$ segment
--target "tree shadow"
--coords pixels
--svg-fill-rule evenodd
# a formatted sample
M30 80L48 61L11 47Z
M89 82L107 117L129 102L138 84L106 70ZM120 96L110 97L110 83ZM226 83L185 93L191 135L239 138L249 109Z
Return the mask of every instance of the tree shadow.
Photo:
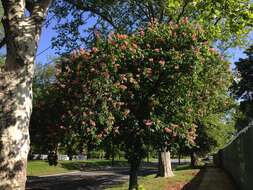
M77 174L75 175L69 175L53 176L45 177L29 178L26 190L94 190L101 190L112 185L116 185L124 182L124 178L121 177L123 176L109 174L101 176L90 176Z
M112 166L111 167L111 162L106 160L102 160L100 161L94 162L76 161L64 162L60 163L62 167L68 170L88 171L101 170L116 168L122 168L127 167L130 165L125 161L114 161L114 165Z
M186 170L199 169L201 170L205 167L203 166L199 166L191 167L193 166L186 164L188 165L175 165L174 167L176 171Z
M204 174L205 170L206 169L202 166L198 168L200 169L200 170L194 178L189 182L185 185L184 186L181 190L194 190L198 189L198 188L200 184L203 179ZM191 166L189 169L193 169Z

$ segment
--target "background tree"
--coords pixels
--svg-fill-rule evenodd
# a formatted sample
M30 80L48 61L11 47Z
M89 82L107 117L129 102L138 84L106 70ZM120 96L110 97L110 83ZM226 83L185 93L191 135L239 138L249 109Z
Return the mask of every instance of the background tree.
M234 133L234 126L235 122L233 119L233 113L223 112L225 113L210 115L205 117L202 121L199 128L197 130L196 147L195 149L197 154L201 156L205 156L212 153L216 152L227 144L233 135ZM226 117L231 117L227 120Z
M55 69L54 65L47 65L37 64L35 68L35 75L33 81L33 112L31 116L30 126L31 146L30 154L34 153L47 153L50 151L56 151L60 142L64 139L64 131L60 124L60 118L62 114L61 110L64 108L61 104L61 97L57 93L55 89Z
M117 0L106 1L100 0L80 0L76 1L55 1L52 11L59 23L56 25L55 29L59 35L53 39L53 46L61 52L70 51L81 46L88 46L94 37L94 32L99 31L103 36L107 36L109 32L113 30L117 32L130 33L141 27L146 27L148 23L156 20L160 23L167 23L170 21L179 22L180 19L186 17L199 23L204 26L205 30L209 32L209 37L217 46L223 50L232 46L245 44L248 35L252 28L252 22L253 18L252 11L252 2L249 0L238 1L236 0L226 1L227 0L217 1L189 0L169 0L163 1L147 0L143 1L135 0L127 0L129 1ZM65 20L66 16L70 19Z
M237 122L237 126L238 130L239 130L243 128L249 124L253 117L252 114L252 105L253 101L252 97L253 87L252 79L253 67L252 69L253 61L253 45L252 45L243 53L245 53L247 57L243 59L243 58L239 59L239 61L235 63L236 68L235 69L235 78L234 83L232 87L233 95L240 101L239 114Z
M34 61L37 48L37 44L40 36L41 29L47 13L51 0L36 1L24 0L17 1L15 0L2 0L4 15L2 19L2 23L4 27L4 37L1 43L1 48L5 43L7 52L5 63L0 72L0 87L1 91L0 96L0 148L0 189L4 189L8 190L15 189L25 190L27 157L29 150L29 123L32 107L32 84ZM30 13L26 16L26 11Z

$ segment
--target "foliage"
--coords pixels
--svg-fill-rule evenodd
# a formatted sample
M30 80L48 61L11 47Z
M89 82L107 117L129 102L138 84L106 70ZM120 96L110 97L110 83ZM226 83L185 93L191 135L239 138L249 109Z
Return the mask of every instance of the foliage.
M236 68L235 71L235 78L234 83L231 89L232 89L233 95L240 101L240 105L238 113L237 128L241 129L248 125L252 119L253 118L252 113L252 103L253 103L252 99L253 85L252 80L253 66L252 68L253 62L253 45L252 45L243 53L245 53L247 57L243 59L239 59L239 61L235 63Z
M109 0L111 1L98 0L60 1L55 1L52 11L56 16L59 22L55 27L59 35L53 39L53 45L61 52L63 52L63 46L68 52L75 48L79 48L79 46L87 45L87 42L91 42L97 32L101 33L103 36L107 36L111 30L124 33L131 33L142 27L146 27L148 23L156 20L160 23L167 23L170 21L179 22L182 18L187 17L192 21L196 21L202 25L209 34L209 38L216 42L216 45L222 49L226 49L231 46L246 44L247 36L252 29L253 18L252 9L252 4L251 0L245 0L241 1L233 0L208 1L204 0L161 0L157 1L151 0L142 1L136 0L130 0L126 1L118 0ZM66 16L70 19L65 20Z
M38 64L35 70L35 75L33 85L33 111L30 122L30 131L32 148L31 149L32 153L34 151L38 153L46 153L50 150L55 150L63 135L63 133L60 127L60 123L59 119L62 114L62 107L60 97L55 90L53 84L55 80L55 76L54 66L50 65L45 66Z
M71 60L67 59L57 66L57 89L63 100L65 112L61 121L66 130L72 131L86 141L99 142L111 133L115 133L123 144L126 157L132 166L137 170L141 161L146 156L148 144L161 149L170 148L180 139L188 146L195 145L197 122L207 114L220 111L228 104L227 87L230 83L231 75L229 69L229 63L223 59L210 45L207 34L200 25L189 22L186 17L177 23L162 24L152 23L146 29L142 29L133 35L113 34L106 40L97 38L96 46L89 50L83 50L73 52Z
M107 135L114 122L114 118L111 112L113 111L111 102L106 100L110 98L110 93L108 89L108 80L101 75L105 68L103 65L95 65L89 59L89 55L84 53L77 61L64 61L60 64L57 65L57 81L56 88L58 93L62 98L62 103L64 112L59 119L63 130L65 130L67 135L69 135L69 139L77 138L80 142L93 144L94 145L101 143L102 139ZM96 60L96 57L91 58ZM94 69L95 66L97 70Z
M194 149L198 154L199 155L203 156L216 152L227 144L233 135L234 133L234 119L230 119L229 121L225 121L224 115L232 114L234 113L220 113L218 114L212 114L203 118L202 119L199 124L199 126L197 130L196 147Z
M242 101L249 101L253 98L252 96L253 88L252 77L253 67L252 69L253 61L253 45L250 45L252 46L243 53L245 53L247 57L243 59L239 59L239 61L235 63L236 68L235 73L236 74L234 83L233 88L234 96L235 94L236 98L241 100Z

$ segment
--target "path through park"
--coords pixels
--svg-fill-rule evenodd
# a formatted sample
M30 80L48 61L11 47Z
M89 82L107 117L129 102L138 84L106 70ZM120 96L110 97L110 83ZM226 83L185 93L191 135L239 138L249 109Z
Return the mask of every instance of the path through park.
M230 178L222 169L218 168L210 167L206 167L201 180L198 190L236 190L234 184Z

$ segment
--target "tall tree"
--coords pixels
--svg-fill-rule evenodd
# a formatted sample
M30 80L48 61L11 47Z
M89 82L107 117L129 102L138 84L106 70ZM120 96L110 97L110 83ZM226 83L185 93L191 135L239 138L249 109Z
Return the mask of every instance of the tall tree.
M27 156L29 151L29 122L32 109L32 84L34 61L42 26L47 14L48 9L52 0L40 0L36 1L26 0L1 0L5 14L2 19L2 23L4 27L4 38L0 45L6 44L7 53L5 63L0 72L0 155L0 189L11 190L25 190L26 176Z
M102 123L100 117L104 115L112 114L113 121L111 125L118 134L131 167L129 189L133 189L138 187L137 173L141 162L147 152L147 145L154 144L162 151L166 152L175 141L178 136L183 136L189 144L193 143L196 131L194 121L197 115L205 114L208 104L203 104L210 101L212 96L216 95L216 89L212 88L204 89L205 85L223 87L227 84L228 65L213 48L211 48L204 31L198 24L189 23L187 19L182 19L179 24L171 22L167 24L161 24L151 23L148 28L141 30L133 35L113 34L106 40L101 40L90 50L81 50L73 53L72 59L62 63L59 68L59 89L66 97L66 103L67 113L65 117L66 126L74 130L79 129L92 132L97 138L102 138L96 134L109 126ZM223 68L214 76L211 67ZM220 80L214 80L218 75ZM102 131L102 136L107 131ZM171 173L171 169L166 175ZM210 81L206 81L208 77Z
M33 112L31 116L30 124L30 128L31 148L30 153L36 152L37 153L45 153L49 151L55 150L59 141L62 137L59 119L61 115L62 105L61 107L61 102L60 98L55 91L54 85L55 81L55 70L54 65L48 65L36 64L35 68L35 72L33 82Z
M253 67L253 45L251 45L244 53L246 54L246 58L243 58L239 59L239 61L235 63L236 68L235 71L235 78L233 86L232 85L233 94L239 101L240 99L240 107L239 109L241 113L238 117L237 124L237 126L239 130L243 128L248 125L253 118L252 112L253 96Z

